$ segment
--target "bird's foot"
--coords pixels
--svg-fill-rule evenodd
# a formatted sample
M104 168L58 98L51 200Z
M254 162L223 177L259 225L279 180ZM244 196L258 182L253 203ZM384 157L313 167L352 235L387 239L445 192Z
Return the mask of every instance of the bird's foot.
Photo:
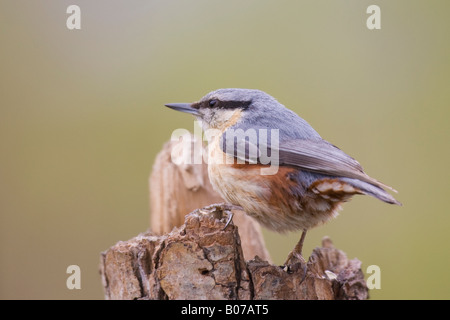
M239 206L231 204L225 203L218 203L216 204L212 204L203 208L202 210L214 215L217 219L222 220L225 216L224 214L228 215L227 216L227 220L225 225L223 229L221 230L225 230L230 224L232 222L233 214L232 210L243 210L243 208Z
M307 268L307 263L303 256L302 255L302 249L307 230L305 229L302 233L301 237L299 241L296 245L294 249L290 252L283 266L283 270L290 273L295 272L301 268L303 272L303 274L301 282L303 282L306 276Z
M296 253L294 249L292 252L290 252L287 258L282 267L283 270L288 273L292 273L296 272L301 269L302 274L301 283L305 280L307 272L307 262L302 255L297 252Z
M290 252L286 260L283 265L285 267L287 267L296 263L306 263L306 261L302 255L300 253L296 252L294 250Z

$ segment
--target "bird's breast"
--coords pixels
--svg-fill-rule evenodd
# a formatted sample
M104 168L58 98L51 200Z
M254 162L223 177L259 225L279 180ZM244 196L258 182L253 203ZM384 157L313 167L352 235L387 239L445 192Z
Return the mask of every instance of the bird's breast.
M210 145L208 164L208 172L211 183L216 191L229 203L241 206L247 214L251 216L268 229L280 232L309 229L328 220L336 215L339 207L339 201L334 201L327 194L325 198L321 197L306 185L302 183L302 172L297 168L281 166L275 175L262 175L260 170L268 166L259 164L238 164L233 162L229 155L222 152L217 142L216 147ZM323 188L319 183L314 186L329 192L327 188Z

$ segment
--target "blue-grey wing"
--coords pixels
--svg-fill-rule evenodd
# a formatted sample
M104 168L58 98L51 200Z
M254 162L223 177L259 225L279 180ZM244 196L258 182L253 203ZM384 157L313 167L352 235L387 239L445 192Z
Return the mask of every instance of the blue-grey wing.
M312 177L316 178L333 176L345 178L350 182L354 181L353 185L357 184L359 188L366 186L365 191L386 202L399 204L392 196L385 192L383 188L394 189L365 174L360 164L353 158L335 146L317 136L310 139L291 137L294 135L286 135L284 130L264 127L244 127L233 127L225 131L222 137L222 150L231 155L240 163L256 163L295 167L313 173Z

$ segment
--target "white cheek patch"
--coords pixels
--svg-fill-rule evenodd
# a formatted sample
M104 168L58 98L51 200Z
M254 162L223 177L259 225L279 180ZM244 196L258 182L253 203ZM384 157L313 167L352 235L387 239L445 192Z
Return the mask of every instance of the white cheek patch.
M219 112L215 112L215 113L214 117L217 123L220 123L226 125L231 119L237 115L237 113L241 113L241 110L232 109L230 110L222 110Z
M219 109L221 110L205 109L201 111L202 115L202 127L204 131L211 129L218 129L222 131L226 130L229 127L235 124L240 118L241 110L231 109L232 110Z

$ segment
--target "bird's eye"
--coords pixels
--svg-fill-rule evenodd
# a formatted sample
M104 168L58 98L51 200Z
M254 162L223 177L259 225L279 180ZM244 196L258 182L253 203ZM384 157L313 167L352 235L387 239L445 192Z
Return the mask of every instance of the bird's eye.
M209 106L211 107L215 107L217 104L217 100L213 99L209 101Z

